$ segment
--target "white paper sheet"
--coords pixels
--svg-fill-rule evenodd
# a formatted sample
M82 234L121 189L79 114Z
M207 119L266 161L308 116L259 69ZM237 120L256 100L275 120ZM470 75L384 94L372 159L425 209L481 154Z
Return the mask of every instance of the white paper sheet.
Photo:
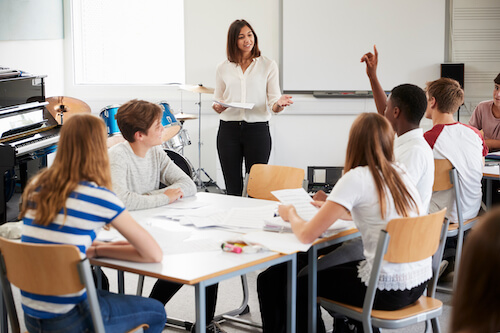
M253 108L255 104L253 103L236 103L238 102L232 103L225 103L215 100L212 101L223 106L227 108L230 107L246 109L251 109Z
M276 232L280 233L287 232L291 233L292 231L291 227L289 222L284 221L281 217L278 216L271 219L266 220L264 228L264 231ZM320 237L328 237L341 231L355 228L354 222L352 221L343 220L339 219L330 226Z
M197 196L193 196L191 197L183 198L176 201L165 206L165 208L170 209L196 209L202 207L208 206L209 204L200 200L195 197Z
M306 191L302 187L297 189L289 189L274 191L270 192L282 203L288 205L294 205L298 215L303 219L307 221L311 219L317 212L318 208L312 205L313 200Z
M242 237L245 242L252 244L257 244L269 249L270 250L286 254L289 254L297 252L306 252L310 248L311 244L304 244L299 241L293 233L277 233L261 231L257 231L255 232L251 232L246 234Z
M221 226L226 226L234 228L238 228L257 229L261 230L265 224L265 220L273 218L276 208L276 204L261 207L239 208L233 208L229 211L224 220L221 224Z

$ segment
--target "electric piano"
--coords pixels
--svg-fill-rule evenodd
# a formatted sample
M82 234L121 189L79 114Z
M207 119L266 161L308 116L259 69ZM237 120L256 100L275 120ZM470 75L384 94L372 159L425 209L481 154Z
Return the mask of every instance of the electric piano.
M46 166L46 155L56 150L59 137L60 126L45 106L48 104L45 99L44 76L27 76L0 80L0 174L4 180L0 182L0 224L7 222L7 213L6 204L9 199L9 191L12 192L12 185L15 181L14 170L18 166L22 190L28 179L27 162L36 159L41 159L40 167Z

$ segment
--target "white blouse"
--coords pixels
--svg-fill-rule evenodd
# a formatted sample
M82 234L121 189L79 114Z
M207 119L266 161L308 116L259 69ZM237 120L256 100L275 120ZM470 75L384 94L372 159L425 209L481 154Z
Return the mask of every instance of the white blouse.
M220 120L228 121L265 122L271 118L272 106L277 102L281 95L279 84L279 77L278 66L274 61L262 56L254 59L244 73L239 64L233 63L226 60L217 66L216 75L216 83L214 95L215 100L227 103L255 103L254 107L251 110L238 108L228 108L220 114Z
M391 219L401 217L397 214L393 199L389 194L385 219L381 219L379 202L373 177L367 166L360 166L348 171L337 183L327 199L342 205L351 212L355 224L360 232L363 243L363 249L366 260L362 261L358 267L358 277L367 285L371 272L380 233ZM419 285L432 277L431 257L417 262L401 264L396 264L383 261L378 285L378 289L385 290L409 290ZM396 163L395 167L399 172L407 189L414 199L421 214L425 214L418 191L405 171L404 166ZM412 211L409 216L417 216L417 211Z

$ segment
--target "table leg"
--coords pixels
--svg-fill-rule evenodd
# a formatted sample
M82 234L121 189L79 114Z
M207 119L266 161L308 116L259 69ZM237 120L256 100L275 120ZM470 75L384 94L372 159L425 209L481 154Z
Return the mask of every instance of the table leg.
M317 308L316 304L317 294L317 246L312 246L308 252L308 315L308 332L312 333L316 333L317 327Z
M0 332L8 332L8 327L7 308L4 300L2 286L0 282L0 312L1 316L0 323Z
M118 281L118 293L120 294L124 294L124 271L118 270L117 269Z
M96 274L96 278L97 282L96 289L102 290L102 270L100 266L94 266L95 274Z
M291 282L287 284L287 298L288 300L287 305L287 332L294 333L296 332L296 312L297 278L297 258L296 254L293 254L291 260L287 262L287 280Z
M202 281L195 285L195 296L196 318L196 328L195 333L202 333L206 331L206 307L205 309L206 301L206 287L204 281Z
M492 179L488 178L486 180L486 206L488 210L490 210L492 201Z

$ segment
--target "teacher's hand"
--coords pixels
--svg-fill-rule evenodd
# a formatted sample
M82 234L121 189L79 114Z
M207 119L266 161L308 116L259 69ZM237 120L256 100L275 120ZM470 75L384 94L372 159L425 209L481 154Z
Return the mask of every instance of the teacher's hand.
M227 109L227 108L217 103L213 103L213 106L212 106L215 111L220 114L221 113ZM221 102L223 102L222 100Z
M378 63L378 52L376 47L374 44L374 53L369 52L363 55L361 59L361 62L365 62L366 64L366 71L369 78L372 78L376 76L376 72Z
M292 97L293 96L287 95L282 95L277 102L278 106L281 107L285 107L290 105L293 104Z

